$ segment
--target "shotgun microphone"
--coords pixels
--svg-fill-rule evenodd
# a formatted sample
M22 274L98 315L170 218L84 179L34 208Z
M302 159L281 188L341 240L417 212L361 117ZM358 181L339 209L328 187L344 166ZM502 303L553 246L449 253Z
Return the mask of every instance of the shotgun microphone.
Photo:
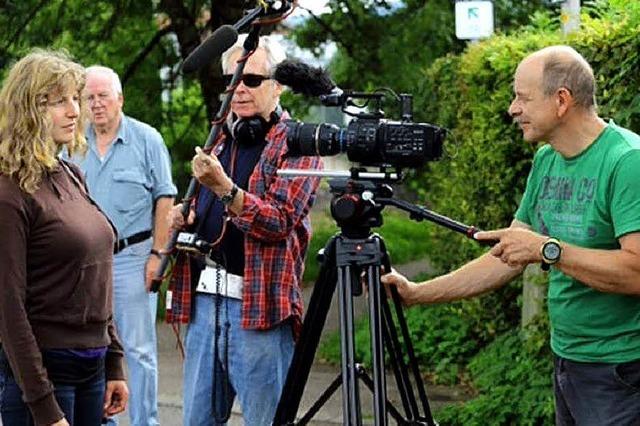
M333 82L327 72L320 67L314 67L297 60L285 60L276 66L272 76L277 82L290 88L293 92L307 96L316 97L329 94L340 90Z
M209 63L215 58L220 56L235 43L238 38L238 31L231 25L223 25L215 31L197 47L192 51L182 64L182 69L184 73L190 73L196 71Z

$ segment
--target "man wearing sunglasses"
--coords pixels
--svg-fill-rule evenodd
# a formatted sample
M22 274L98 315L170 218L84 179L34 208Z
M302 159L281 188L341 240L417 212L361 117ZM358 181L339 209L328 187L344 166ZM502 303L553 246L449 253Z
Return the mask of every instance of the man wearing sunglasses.
M233 401L238 395L245 425L267 425L272 421L292 356L295 340L300 330L302 315L301 279L310 235L309 212L314 200L318 179L309 177L283 178L276 175L278 169L320 169L322 164L318 157L286 158L286 126L280 122L289 116L278 107L282 86L270 77L272 69L285 58L284 50L271 37L262 37L257 49L248 59L231 101L231 111L222 135L215 143L211 154L206 154L198 148L192 162L193 173L201 185L185 224L177 205L168 219L174 229L186 229L213 246L205 255L178 254L176 270L189 273L173 275L169 289L172 299L166 318L171 322L188 322L185 351L183 424L188 425L211 425L225 423ZM222 56L223 71L228 85L242 55L242 38Z

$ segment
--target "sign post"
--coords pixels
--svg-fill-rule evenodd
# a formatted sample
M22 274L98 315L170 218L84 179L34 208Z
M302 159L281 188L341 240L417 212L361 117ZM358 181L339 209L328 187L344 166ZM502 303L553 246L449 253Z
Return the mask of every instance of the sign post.
M580 0L567 0L562 3L561 10L561 20L563 32L566 35L570 33L574 32L578 30L580 26Z

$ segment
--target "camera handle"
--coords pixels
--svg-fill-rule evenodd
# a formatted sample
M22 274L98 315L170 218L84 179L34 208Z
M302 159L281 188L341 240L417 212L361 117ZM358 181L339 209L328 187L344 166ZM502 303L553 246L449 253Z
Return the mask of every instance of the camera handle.
M381 212L385 206L392 205L408 212L413 220L426 219L472 238L478 230L416 205L393 198L391 188L386 185L343 179L329 181L335 197L332 201L332 214L341 227L341 232L330 239L324 250L321 268L311 298L274 419L273 425L306 425L342 384L343 412L343 425L358 426L362 425L358 378L373 392L375 425L388 425L388 413L400 424L435 426L406 323L397 290L390 288L397 320L402 336L401 346L387 298L380 281L381 267L391 270L383 238L371 233L371 226L382 226ZM341 372L305 414L296 422L296 416L336 286L339 288L339 301L341 344ZM373 379L368 376L363 366L355 362L354 323L352 296L361 295L360 278L362 272L366 273L368 293ZM401 397L404 415L388 401L386 393L386 378L384 372L384 351L386 347ZM300 175L291 170L281 175ZM406 350L406 363L402 350L403 346ZM413 374L413 384L409 377L409 370ZM415 399L416 392L420 401L420 407Z

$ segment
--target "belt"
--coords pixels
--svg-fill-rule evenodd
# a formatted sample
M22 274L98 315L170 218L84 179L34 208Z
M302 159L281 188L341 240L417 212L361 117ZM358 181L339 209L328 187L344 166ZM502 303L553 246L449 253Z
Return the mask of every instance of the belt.
M152 230L145 230L147 231L142 231L132 235L126 238L120 239L114 247L114 254L118 253L127 247L127 246L135 244L146 240L152 236Z
M212 261L207 257L206 265L205 269L201 272L198 284L196 288L196 292L210 294L219 294L231 298L242 300L243 284L244 280L243 276L228 273L224 267Z

